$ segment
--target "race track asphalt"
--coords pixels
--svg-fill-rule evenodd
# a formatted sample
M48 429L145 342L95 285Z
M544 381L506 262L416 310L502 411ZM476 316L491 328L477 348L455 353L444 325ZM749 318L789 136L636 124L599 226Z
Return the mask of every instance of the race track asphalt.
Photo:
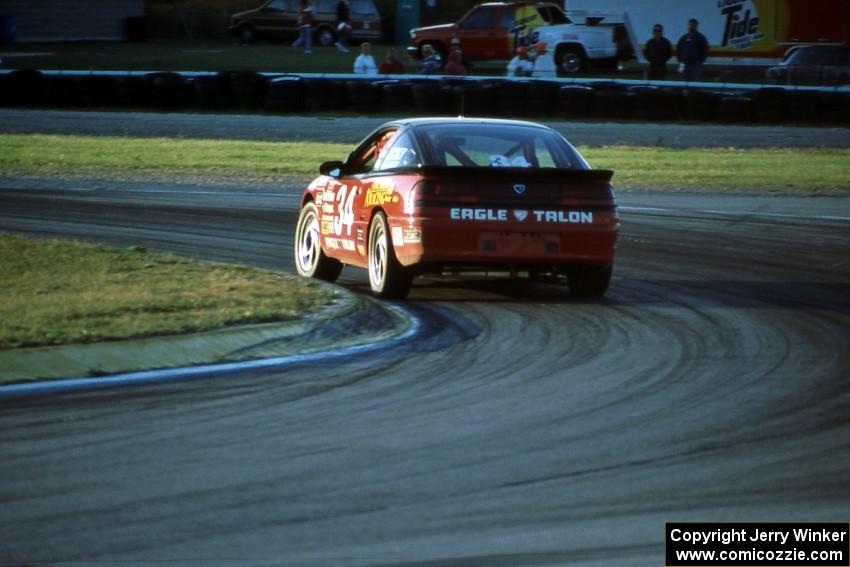
M495 280L417 282L408 303L424 320L427 332L417 344L369 357L221 379L8 402L0 407L0 560L27 565L417 565L421 566L662 565L664 521L847 521L850 504L850 211L844 198L772 198L636 193L621 195L623 228L614 280L603 302L577 301L558 284ZM125 245L141 244L207 258L292 270L290 252L299 188L201 195L190 187L164 193L115 189L72 191L0 189L0 230L74 236ZM359 293L368 287L362 273L345 271L341 284Z

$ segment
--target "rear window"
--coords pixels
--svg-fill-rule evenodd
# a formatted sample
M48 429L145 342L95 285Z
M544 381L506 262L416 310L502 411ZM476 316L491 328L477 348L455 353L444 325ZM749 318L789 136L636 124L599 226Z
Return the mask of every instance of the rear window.
M417 128L416 133L427 165L455 167L503 167L544 169L548 168L569 169L589 169L588 165L560 135L550 130L519 125L509 126L494 124L457 124L424 125Z

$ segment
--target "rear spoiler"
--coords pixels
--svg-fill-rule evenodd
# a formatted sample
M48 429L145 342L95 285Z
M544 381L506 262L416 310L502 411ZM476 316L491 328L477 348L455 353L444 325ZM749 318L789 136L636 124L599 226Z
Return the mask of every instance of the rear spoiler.
M610 182L614 174L613 170L599 169L572 169L538 168L488 167L458 167L426 166L415 170L424 177L435 177L441 179L499 180L504 182L514 175L519 180L525 179L541 181L558 182Z

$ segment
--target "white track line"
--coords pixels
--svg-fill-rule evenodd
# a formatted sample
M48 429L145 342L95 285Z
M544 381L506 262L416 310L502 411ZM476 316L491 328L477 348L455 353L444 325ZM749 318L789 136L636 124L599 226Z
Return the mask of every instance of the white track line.
M0 401L36 396L50 395L134 386L147 384L215 378L251 370L263 369L270 370L281 370L293 365L345 358L375 352L380 352L405 343L417 336L421 328L421 321L416 315L399 305L383 304L410 322L409 328L403 334L382 341L327 351L298 355L251 360L242 362L210 364L159 370L139 371L94 378L74 378L36 382L30 382L0 386Z

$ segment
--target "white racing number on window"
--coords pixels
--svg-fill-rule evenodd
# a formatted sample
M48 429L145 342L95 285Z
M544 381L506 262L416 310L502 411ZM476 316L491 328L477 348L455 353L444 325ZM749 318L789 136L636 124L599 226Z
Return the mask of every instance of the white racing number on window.
M356 190L350 190L347 185L342 185L337 192L335 200L337 205L333 220L334 231L337 236L341 236L343 228L345 226L347 236L351 236L351 230L354 219L353 207Z

